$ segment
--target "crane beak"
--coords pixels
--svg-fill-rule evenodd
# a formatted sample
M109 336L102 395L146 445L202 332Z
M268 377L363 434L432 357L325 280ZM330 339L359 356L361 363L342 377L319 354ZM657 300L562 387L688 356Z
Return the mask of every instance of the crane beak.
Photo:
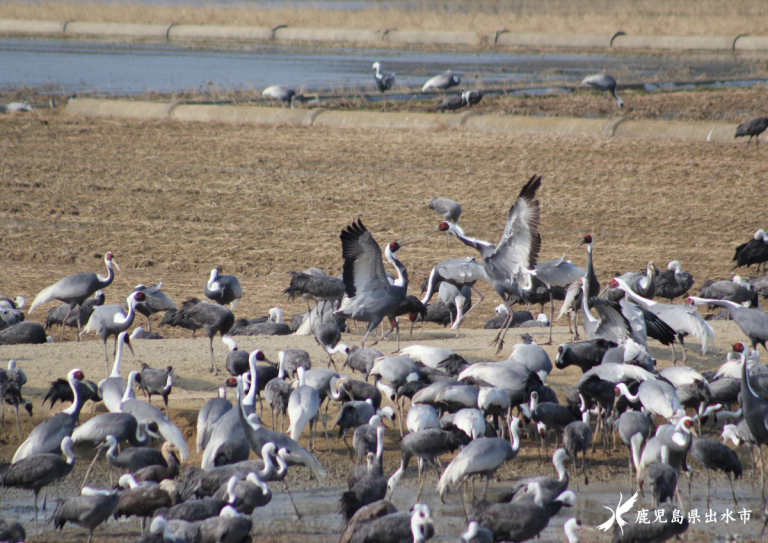
M126 344L129 348L133 356L135 357L135 353L134 352L128 336L126 336L125 342Z
M120 267L114 257L113 257L111 261L114 266L115 266L118 271L120 271Z

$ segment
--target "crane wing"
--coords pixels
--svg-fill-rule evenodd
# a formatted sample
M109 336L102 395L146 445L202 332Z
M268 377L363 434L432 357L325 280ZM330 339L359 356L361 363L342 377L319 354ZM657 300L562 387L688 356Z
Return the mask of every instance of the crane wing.
M622 343L627 337L632 337L632 329L630 324L626 317L622 314L618 303L603 298L595 297L590 297L588 301L590 306L596 310L600 318L599 324L597 328L593 333L591 339L596 339L601 338L618 343Z
M541 239L538 230L539 226L540 208L538 200L535 200L536 192L541 183L541 176L532 176L521 190L519 195L509 211L504 232L494 252L486 258L492 260L497 267L505 271L509 277L517 276L526 270L531 270L535 267L541 244Z
M388 283L383 265L381 249L375 241L372 236L359 219L341 232L340 237L342 244L342 255L344 259L343 274L346 295L351 298L361 291L369 292L381 289L386 291Z

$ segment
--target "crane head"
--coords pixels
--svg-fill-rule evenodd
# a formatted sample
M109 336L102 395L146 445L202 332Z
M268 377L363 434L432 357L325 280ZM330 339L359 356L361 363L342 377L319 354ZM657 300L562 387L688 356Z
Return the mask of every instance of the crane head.
M578 245L588 245L592 243L593 239L591 235L588 234L583 237L582 241L579 242Z
M389 250L393 253L397 252L401 247L397 242L392 242L390 243L389 244Z
M232 388L237 386L237 381L235 377L231 377L226 380L226 386Z
M113 264L119 270L121 269L115 259L114 261L114 256L112 252L107 252L105 256L105 261L107 265L107 266L111 266Z
M73 376L76 380L81 381L85 378L85 377L84 373L80 370L79 369L74 371Z
M740 352L738 353L744 352L745 348L745 344L741 342L737 342L732 345L732 351L735 352Z
M611 288L615 288L619 287L619 285L616 279L617 278L612 278L609 283L609 284Z
M444 221L439 224L437 230L443 232L447 232L449 231L451 226L449 222Z

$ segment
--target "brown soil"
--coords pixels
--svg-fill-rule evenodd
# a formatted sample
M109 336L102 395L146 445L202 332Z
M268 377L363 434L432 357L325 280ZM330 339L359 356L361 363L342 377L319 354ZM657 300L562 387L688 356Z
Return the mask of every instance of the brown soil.
M697 287L707 279L730 277L733 248L765 224L750 211L767 199L766 166L751 153L743 160L740 145L658 140L528 135L495 136L446 130L425 132L254 126L71 118L56 111L1 118L0 217L4 226L0 240L0 294L32 298L43 288L71 272L104 270L102 255L111 249L123 268L106 292L108 303L119 303L135 284L164 281L164 291L178 303L191 296L202 296L202 284L216 265L239 278L246 294L235 312L238 317L258 317L277 304L289 315L304 309L303 301L288 302L281 292L288 282L288 271L317 266L334 275L342 270L338 232L358 215L380 243L414 237L398 254L408 268L414 294L431 265L445 258L474 254L455 240L446 247L443 235L424 235L440 218L426 207L434 194L454 198L463 205L462 225L471 236L495 241L502 230L505 214L523 182L536 172L542 174L542 260L566 255L583 266L584 250L572 248L585 232L595 235L595 266L603 285L614 274L643 268L649 259L661 267L674 258L694 275ZM196 412L222 379L207 373L208 350L205 340L173 339L161 342L136 342L136 358L155 366L174 365L181 380L170 401L173 418L193 443ZM102 343L90 337L83 343L58 342L59 329L53 345L0 347L0 359L16 358L29 377L26 393L35 399L35 418L22 417L25 433L49 414L39 403L48 382L78 365L94 381L105 372ZM492 331L478 331L499 301L487 285L478 285L488 298L467 320L460 340L432 324L415 329L414 340L454 348L474 361L495 357L487 347ZM308 349L321 367L325 360L311 338L290 337L241 339L243 348L261 348L275 361L279 350L288 346ZM624 450L610 456L598 453L592 478L598 484L626 476ZM342 443L333 442L334 454L319 456L330 473L329 485L340 490L350 465ZM1 430L0 459L10 459L19 442L12 415ZM732 323L716 323L716 343L722 348L743 337ZM575 369L555 373L547 380L561 394L579 378ZM542 472L536 463L522 460L504 468L503 478ZM723 359L720 350L705 357L691 351L691 364L698 369L713 367ZM397 443L389 438L386 471L391 474L397 462ZM270 535L270 540L294 540L304 526L289 522L288 536ZM670 352L655 345L651 350L662 366L669 364ZM188 338L188 332L165 328L157 330L170 338ZM223 366L225 349L217 338L214 345L219 367ZM311 541L334 541L334 535L312 531ZM555 344L568 340L567 328L556 327ZM42 322L51 304L36 311L29 319ZM300 471L296 478L299 488L314 485ZM116 541L135 536L131 530L113 534ZM392 341L378 345L386 354L396 349ZM82 538L79 530L65 532L70 540ZM522 459L536 454L528 441ZM343 340L354 345L360 338L353 333ZM536 331L536 340L545 341L545 332ZM34 541L53 540L49 532ZM128 355L127 370L137 365ZM756 495L745 483L744 494Z

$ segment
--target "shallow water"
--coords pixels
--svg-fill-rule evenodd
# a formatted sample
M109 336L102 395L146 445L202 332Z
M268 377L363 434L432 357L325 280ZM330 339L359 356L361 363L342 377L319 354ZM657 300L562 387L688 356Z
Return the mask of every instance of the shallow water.
M127 95L149 92L260 90L270 85L281 84L311 92L374 91L371 66L374 60L381 61L384 70L396 73L398 86L418 87L431 77L449 69L462 74L463 84L470 88L499 86L576 84L587 75L603 71L620 74L620 81L647 80L659 73L686 67L686 79L747 75L748 68L737 63L725 65L719 60L705 59L691 66L691 59L667 57L629 58L601 56L513 54L496 52L466 53L259 45L199 48L173 43L113 43L93 41L55 40L7 40L0 40L3 69L0 73L0 89L33 88L56 94L88 93Z

